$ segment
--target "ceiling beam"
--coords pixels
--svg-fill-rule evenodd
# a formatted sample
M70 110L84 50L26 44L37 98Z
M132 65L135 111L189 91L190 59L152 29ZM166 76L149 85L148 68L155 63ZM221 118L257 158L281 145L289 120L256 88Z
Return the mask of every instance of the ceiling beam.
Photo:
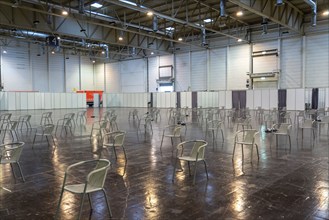
M173 17L153 10L144 6L136 4L137 5L128 4L120 1L114 0L105 0L105 2L111 3L118 6L141 12L146 14L148 11L152 11L154 15L158 16L158 17L186 26L184 25L191 27L200 31L204 28L207 31L211 32L224 36L238 40L240 38L239 37L221 32L207 27L201 27L201 26L191 22Z
M259 0L253 1L249 0L249 4L246 3L246 1L238 0L227 0L232 3L250 12L260 16L268 19L280 25L298 33L303 35L303 24L304 14L290 3L284 4L280 6L276 6L276 0L268 0L264 6L264 1Z

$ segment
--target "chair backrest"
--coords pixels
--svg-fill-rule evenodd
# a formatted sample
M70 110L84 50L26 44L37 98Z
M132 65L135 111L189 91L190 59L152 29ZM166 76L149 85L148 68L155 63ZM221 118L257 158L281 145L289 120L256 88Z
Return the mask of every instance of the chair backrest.
M182 126L179 125L175 125L173 132L173 135L179 137L181 134L181 130Z
M243 140L245 142L250 143L254 143L254 137L257 132L257 130L253 129L246 129L242 132L244 133Z
M103 159L99 159L96 166L94 170L89 173L87 177L87 188L89 184L90 185L97 188L103 188L106 179L107 173L111 163L110 162L109 160Z
M194 144L190 153L190 155L191 157L196 158L198 155L198 159L204 159L205 157L205 147L207 146L207 142L203 140L196 140L195 139Z
M123 146L125 140L126 132L124 131L112 131L114 132L109 132L105 134L103 140L103 144L106 144L106 140L109 140L111 144L122 146Z
M17 142L13 143L9 143L1 145L0 146L0 163L4 163L17 162L19 161L23 148L24 142Z
M312 119L305 119L303 123L303 126L301 127L306 128L313 128L313 126L314 120Z
M0 116L0 121L9 121L12 115L11 113L5 113L1 115Z

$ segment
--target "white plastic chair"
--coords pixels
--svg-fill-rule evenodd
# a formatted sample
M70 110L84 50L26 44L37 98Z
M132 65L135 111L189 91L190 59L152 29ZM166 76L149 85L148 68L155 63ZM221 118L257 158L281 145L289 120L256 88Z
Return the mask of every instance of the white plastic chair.
M289 147L291 150L291 138L290 134L292 125L288 123L283 123L279 124L274 124L272 128L272 132L274 129L273 135L275 136L276 140L276 146L278 146L278 136L286 136L288 139L289 143Z
M22 172L21 167L19 162L20 158L23 148L24 142L16 142L14 143L9 143L0 145L0 164L10 164L14 177L16 178L14 171L13 164L17 164L18 168L19 168L20 174L23 180L24 183L25 181L25 179Z
M79 214L78 215L78 219L81 218L84 199L86 194L87 194L91 208L93 210L91 201L90 194L91 193L99 191L102 191L104 195L110 217L112 217L112 214L108 200L104 187L105 182L108 170L110 167L110 161L105 159L98 159L100 160L95 160L83 161L73 164L67 167L65 174L61 192L59 201L56 212L55 219L58 219L58 216L63 195L64 191L70 192L74 194L79 194L82 196L80 204ZM77 168L84 167L89 165L95 165L97 163L95 167L92 171L88 173L83 183L78 183L72 184L69 180L68 182L69 177L73 171L79 169Z
M251 120L251 118L249 117L245 118L239 118L236 124L236 131L238 131L240 126L241 126L243 131L244 130L247 128L252 129Z
M321 133L321 127L325 127L326 124L327 126L327 135L329 135L329 116L323 116L319 118L320 120L321 121L317 121L317 123L319 130L319 136Z
M195 166L193 184L195 184L197 168L197 163L199 162L203 162L204 164L207 177L207 181L209 179L208 175L207 166L205 158L205 147L206 147L208 143L206 141L202 140L193 140L189 141L185 141L177 145L176 160L174 166L172 180L174 182L175 175L177 163L178 162L182 161L180 160L187 161L189 170L189 175L191 174L190 169L190 162L195 162ZM193 145L191 150L188 154L184 153L185 144L186 145L190 145L192 144Z
M49 124L53 124L52 116L52 112L44 112L41 117L40 124L41 125Z
M255 137L260 133L256 131L258 130L252 129L244 129L246 130L241 130L237 132L236 132L234 140L234 145L232 159L233 161L235 153L236 145L239 144L241 145L242 153L242 160L244 157L244 151L243 149L244 145L252 147L251 148L251 160L252 162L253 153L253 149L254 145L256 146L258 161L259 159L259 153L257 144L255 142Z
M19 141L19 139L18 135L16 131L18 123L17 121L10 121L3 123L7 125L4 125L5 128L0 130L2 134L3 132L2 143L4 143L4 140L7 132L9 132L12 138L12 142L14 142L16 137L16 141Z
M33 148L35 141L37 136L46 137L47 142L48 144L48 148L50 144L48 137L51 137L53 142L56 148L56 144L54 140L53 134L52 134L54 130L55 126L56 125L51 124L47 124L42 126L41 126L38 128L37 129L33 140L32 147Z
M100 136L102 140L103 138L103 134L107 133L107 129L108 121L106 120L103 120L95 122L92 124L92 129L91 131L90 138L92 138L96 130L96 136Z
M168 137L171 139L171 143L173 147L173 139L175 138L179 138L181 143L182 141L182 137L181 132L182 126L180 125L168 125L170 126L166 126L163 130L162 138L161 141L160 150L162 149L163 141L164 137Z
M153 135L152 120L152 118L148 116L145 117L141 118L139 118L137 128L137 135L139 138L138 134L139 132L142 133L141 128L141 127L145 127L144 128L145 135L148 129Z
M76 114L72 113L67 113L69 114L65 114L63 119L59 119L57 122L55 133L56 135L57 133L58 126L59 127L61 127L61 130L60 135L62 135L63 131L64 128L66 134L68 133L67 130L68 128L70 132L73 136L72 127L76 126L74 124L74 115Z
M210 131L212 134L213 142L214 144L216 139L217 139L218 132L220 129L222 137L222 142L224 142L224 136L223 132L222 127L223 122L219 120L212 120L208 122L206 126L205 139L206 140L207 140L207 136Z
M135 109L131 111L129 111L128 119L129 121L131 117L133 120L135 120L135 117L138 121L139 119L138 115L138 111L139 110Z
M124 145L126 133L125 131L113 131L115 132L110 132L105 134L103 140L103 148L105 148L108 150L109 146L110 147L113 149L116 160L117 158L116 148L122 148L124 154L125 162L125 167L126 169L127 157ZM103 151L100 151L100 155L99 155L101 158L101 152ZM125 170L124 168L124 172L125 174Z
M315 121L312 119L305 119L301 125L300 125L298 130L297 133L297 140L299 136L298 133L299 135L299 129L301 129L302 133L302 139L303 141L304 134L304 130L307 129L311 131L312 139L310 140L314 140L315 138L315 130L314 125Z
M77 124L79 120L80 124L83 124L87 122L86 113L88 112L84 110L85 111L81 111L77 112L76 117L76 122Z
M27 130L30 129L32 129L30 121L31 117L31 115L22 115L24 116L20 116L18 120L18 124L17 126L18 128L20 124L20 130L22 130L24 123L25 125Z

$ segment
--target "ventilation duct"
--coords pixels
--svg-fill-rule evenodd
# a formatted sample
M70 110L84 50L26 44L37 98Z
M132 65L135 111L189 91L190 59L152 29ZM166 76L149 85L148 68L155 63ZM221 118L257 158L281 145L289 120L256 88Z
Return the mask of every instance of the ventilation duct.
M317 12L317 5L315 1L311 0L304 0L304 2L305 2L309 5L311 6L312 12L311 22L311 26L316 26Z
M226 0L220 0L220 16L222 17L226 17Z
M206 32L205 28L202 28L201 31L201 45L203 46L207 46L206 39Z
M153 31L156 32L158 31L158 17L157 16L153 16Z
M84 7L84 0L80 0L78 1L79 5L79 9L78 10L80 14L84 14L84 10L85 12Z
M267 18L263 18L263 20L261 24L263 29L262 35L263 34L267 34L268 27L268 23Z

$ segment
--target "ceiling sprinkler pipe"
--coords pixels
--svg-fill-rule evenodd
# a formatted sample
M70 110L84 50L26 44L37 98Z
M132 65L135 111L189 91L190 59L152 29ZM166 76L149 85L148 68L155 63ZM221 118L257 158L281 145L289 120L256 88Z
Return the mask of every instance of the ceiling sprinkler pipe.
M158 31L158 17L157 16L153 16L153 31L156 32Z

